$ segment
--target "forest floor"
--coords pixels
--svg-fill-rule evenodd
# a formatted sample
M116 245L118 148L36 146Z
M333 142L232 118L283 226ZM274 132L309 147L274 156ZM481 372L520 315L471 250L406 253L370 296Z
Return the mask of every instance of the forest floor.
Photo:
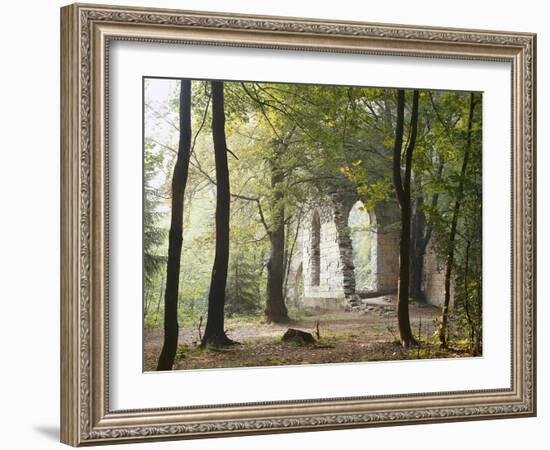
M366 308L361 311L339 311L327 313L312 310L298 313L300 317L287 324L263 324L260 318L226 318L227 336L240 344L222 349L200 349L198 345L199 339L198 328L182 325L180 329L178 351L174 367L179 370L196 369L290 365L437 358L446 358L470 356L462 345L457 344L450 349L440 349L434 335L441 309L427 304L411 303L409 310L413 333L421 345L410 349L403 349L399 343L394 295L369 299ZM162 329L146 329L144 333L144 371L154 370L162 346L163 336ZM312 333L318 342L312 345L300 345L290 342L282 342L281 338L288 328L295 328ZM320 338L315 336L318 321Z

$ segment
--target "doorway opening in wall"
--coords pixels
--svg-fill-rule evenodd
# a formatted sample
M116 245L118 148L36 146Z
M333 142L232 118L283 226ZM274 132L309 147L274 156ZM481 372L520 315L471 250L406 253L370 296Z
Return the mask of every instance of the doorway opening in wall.
M359 296L366 295L377 291L377 247L375 219L371 215L365 208L362 202L359 199L353 206L350 211L348 219L348 224L350 231L353 254L353 264L354 270L356 291Z
M197 369L477 356L481 354L481 217L482 93L262 82L143 77L143 284L144 370ZM409 323L406 334L400 324Z

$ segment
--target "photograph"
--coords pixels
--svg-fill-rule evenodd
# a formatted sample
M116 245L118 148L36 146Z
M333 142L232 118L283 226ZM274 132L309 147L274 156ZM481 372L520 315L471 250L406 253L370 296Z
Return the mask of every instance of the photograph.
M154 371L354 363L378 361L483 357L482 240L482 149L483 93L428 89L151 77L142 77L143 132L143 371Z

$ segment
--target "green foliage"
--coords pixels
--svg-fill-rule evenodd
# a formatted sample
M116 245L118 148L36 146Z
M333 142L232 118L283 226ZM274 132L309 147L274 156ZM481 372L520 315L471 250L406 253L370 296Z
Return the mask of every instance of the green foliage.
M355 185L358 196L362 199L365 209L369 211L373 211L376 205L391 198L394 194L394 188L393 181L388 177L372 178L368 169L362 160L358 160L344 166L339 170Z
M259 315L266 302L266 264L269 254L269 236L279 215L284 214L287 265L300 218L310 209L328 202L331 194L339 190L354 190L368 212L374 214L381 203L395 201L392 167L396 114L396 89L270 83L225 82L226 129L231 183L231 242L226 311L228 316ZM460 170L468 137L468 93L423 91L420 96L419 131L413 161L412 197L418 206L414 211L423 213L438 255L443 259L449 252L448 232L461 175ZM178 82L174 80L147 80L145 92L144 206L145 326L162 326L163 278L167 241L170 181L178 139ZM201 316L205 317L214 251L214 220L216 181L210 125L211 117L209 82L197 80L192 83L192 109L193 147L184 207L184 233L180 279L179 322L196 327ZM477 107L473 130L472 154L464 186L464 195L455 246L456 325L473 336L474 345L481 333L481 108ZM357 245L356 256L364 259L364 276L368 278L372 241ZM166 103L156 104L154 94L160 85L172 93ZM405 111L405 140L408 135L410 110Z
M256 255L251 251L233 252L230 262L226 292L226 301L225 310L228 317L235 315L246 315L257 314L261 309L261 304L263 297L261 294L261 262L259 265Z
M157 191L152 185L153 179L157 174L157 170L154 166L159 163L159 157L147 151L147 146L144 158L144 189L143 240L144 268L144 278L146 283L151 284L155 276L163 267L166 262L166 257L161 252L161 248L164 243L166 236L166 230L160 226L164 215L156 206L157 198Z
M472 351L480 353L482 323L481 306L481 221L481 94L475 94L475 99L478 104L469 137L468 124L470 93L425 91L420 94L419 130L412 165L412 196L415 206L413 213L425 216L425 235L429 235L438 255L444 262L452 250L454 254L453 284L455 295L455 307L453 315L453 325L459 336L468 335ZM362 92L355 90L352 99L354 118L347 131L345 147L347 162L339 169L353 186L368 211L374 211L379 203L393 200L395 195L392 177L392 149L395 131L395 91L370 89ZM455 202L462 195L455 241L451 242L449 233ZM470 138L468 169L463 178L461 169ZM409 122L410 111L406 111L405 124ZM464 191L459 192L461 183Z
M482 149L481 98L480 94L474 94L474 101L477 102L470 130L468 130L468 122L470 103L470 94L465 94L452 96L447 93L431 94L431 102L437 122L436 129L445 137L439 137L437 142L442 143L438 157L440 161L445 161L444 171L445 175L434 180L430 178L430 173L424 176L433 183L426 183L432 192L438 192L443 200L436 205L423 205L426 216L434 231L434 240L438 254L444 260L453 252L453 262L454 309L452 316L453 325L458 332L458 337L467 334L470 350L473 354L481 354L482 314L482 267L481 263L482 251L482 195L481 191ZM456 237L451 241L449 232L457 202L460 208L458 217ZM466 172L462 173L466 152L468 152Z

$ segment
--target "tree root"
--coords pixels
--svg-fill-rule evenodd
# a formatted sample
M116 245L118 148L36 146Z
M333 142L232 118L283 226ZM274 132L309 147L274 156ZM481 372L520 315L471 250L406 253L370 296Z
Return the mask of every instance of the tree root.
M229 347L236 345L240 345L242 344L227 337L227 336L224 332L223 335L210 337L205 334L200 344L200 348L208 348L212 350L221 349Z

